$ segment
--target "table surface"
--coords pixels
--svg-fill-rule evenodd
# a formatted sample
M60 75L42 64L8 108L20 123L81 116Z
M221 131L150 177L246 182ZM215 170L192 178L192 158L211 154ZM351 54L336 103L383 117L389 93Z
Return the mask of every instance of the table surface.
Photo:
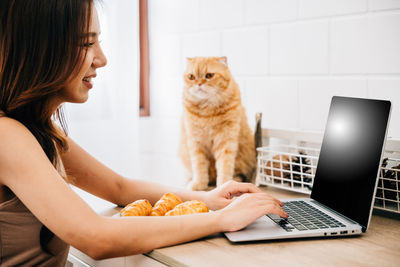
M374 214L371 219L370 225L366 233L359 236L345 237L296 239L273 241L261 241L241 243L232 243L221 234L211 236L195 241L183 244L154 250L146 255L169 266L253 266L381 266L400 266L400 220L384 216ZM304 194L286 191L269 187L265 187L262 189L280 199L300 197L304 197Z
M400 215L396 219L374 214L371 219L370 225L366 233L359 236L345 237L296 239L272 241L257 241L242 243L232 243L225 238L223 234L218 234L194 241L165 248L156 249L144 255L169 266L205 266L209 267L238 266L318 266L400 266ZM105 216L114 216L120 209L113 204L99 199L85 193L80 192L86 201L99 213ZM304 198L306 195L270 187L260 187L266 192L280 199L295 198ZM135 256L123 257L116 259L125 262L118 266L139 266L136 262L132 264L128 261ZM96 263L95 266L104 266ZM110 266L105 261L105 266ZM112 266L117 266L115 261ZM75 249L75 253L81 253Z

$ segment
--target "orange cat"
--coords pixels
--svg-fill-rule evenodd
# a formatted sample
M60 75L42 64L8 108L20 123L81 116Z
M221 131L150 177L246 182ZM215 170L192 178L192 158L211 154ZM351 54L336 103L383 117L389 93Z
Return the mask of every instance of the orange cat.
M234 80L227 66L227 57L199 57L187 59L187 69L184 75L185 85L183 95L183 114L180 150L180 156L190 176L188 187L193 190L203 190L207 188L209 183L216 181L217 186L234 178L236 179L245 177L246 181L250 180L255 166L255 158L254 136L248 125L245 110L241 103L240 92L237 84Z

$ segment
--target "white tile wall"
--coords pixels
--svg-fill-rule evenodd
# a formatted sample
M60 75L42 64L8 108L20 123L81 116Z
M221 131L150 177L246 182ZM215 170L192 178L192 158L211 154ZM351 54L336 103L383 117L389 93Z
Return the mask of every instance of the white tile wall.
M398 0L369 0L369 9L372 10L376 10L393 9L399 9L400 7L400 1Z
M367 85L366 80L358 79L321 79L318 78L310 80L310 79L299 80L299 128L308 131L322 131L325 126L330 104L331 98L335 95L355 97L367 97Z
M272 0L244 0L244 10L245 20L246 24L265 24L273 22L292 20L296 19L297 13L297 0L278 0L280 1Z
M163 118L180 117L182 110L181 104L183 85L183 75L184 74L180 73L173 78L168 77L163 79L152 79L151 87L152 89L150 93L151 97L151 116L154 118Z
M255 114L259 112L263 112L262 126L266 128L275 128L298 129L298 89L297 80L291 79L267 78L257 78L255 79L249 79L246 84L246 91L247 97L244 103L246 109L249 122L253 125L255 124Z
M187 180L186 177L186 173L178 156L166 156L159 153L155 153L151 154L142 154L140 157L138 162L140 166L137 170L136 178L143 179L167 185L172 185L182 187L184 186Z
M85 121L70 121L69 126L69 135L81 146L95 157L111 168L119 173L128 177L136 177L136 172L139 168L138 161L138 151L140 147L140 141L138 138L138 129L134 126L138 124L132 119L123 121L119 120L92 119Z
M302 18L324 16L330 16L335 15L355 13L364 12L367 10L367 0L323 0L325 1L317 0L299 0L299 17Z
M163 31L159 31L155 32L153 31L149 34L151 34L152 38L152 42L150 42L150 61L152 62L156 60L157 64L152 64L151 69L151 78L163 79L168 78L176 78L180 74L182 74L182 66L179 61L176 61L176 58L182 58L182 46L181 35L177 34L168 34Z
M244 19L243 4L243 0L230 0L229 3L225 0L200 0L199 18L199 28L212 29L216 29L243 25Z
M182 48L183 58L189 57L202 56L220 56L221 52L221 35L219 31L213 31L209 32L205 32L185 34L183 37Z
M160 154L168 156L176 156L178 150L179 138L175 138L180 136L181 122L180 116L175 118L145 119L140 120L141 125L139 133L139 140L141 140L138 148L141 154L150 154L156 151Z
M137 119L137 52L137 44L131 40L137 32L130 30L137 26L137 19L132 14L132 5L137 5L138 1L125 0L117 5L111 0L106 0L118 14L110 23L113 46L107 49L111 70L117 79L101 86L109 91L103 92L98 106L90 104L83 115L75 111L72 133L95 155L124 173L164 183L181 184L184 179L184 171L177 155L180 134L182 79L186 56L205 56L226 55L233 74L241 89L242 100L246 108L249 122L253 127L255 112L263 111L263 126L298 130L323 131L331 97L339 95L391 99L393 106L389 135L400 140L400 0L170 0L149 0L149 16L151 63L151 118ZM98 116L106 117L109 126L103 125L104 120L85 124L88 119ZM133 115L134 119L120 119L126 118ZM112 104L103 102L109 99Z
M149 27L154 27L158 29L162 29L171 32L192 32L199 28L200 14L199 12L200 8L200 0L175 0L169 1L157 0L151 1L149 3Z
M228 63L233 74L238 75L266 75L268 71L268 64L269 60L268 53L268 31L266 27L257 28L241 29L227 30L223 32L222 43L222 54L228 57Z
M271 32L270 36L271 42L270 56L271 74L324 74L328 73L328 21L322 20L323 21L304 22L281 24L271 26Z
M361 16L336 19L333 19L331 23L331 69L333 73L339 74L343 73L370 74L400 74L400 12L376 14L369 14Z
M197 55L205 56L226 55L231 70L241 89L242 101L245 105L250 126L254 127L254 117L256 112L263 112L263 127L306 130L323 132L331 97L337 95L364 97L390 98L395 106L400 102L400 32L400 1L362 0L284 0L280 1L266 0L238 0L198 1L186 0L182 6L182 1L170 0L167 9L163 0L151 0L150 5L153 10L164 8L172 13L162 19L156 18L151 21L157 29L162 24L172 24L166 20L173 17L175 28L165 34L181 35L181 57L173 59L170 55L165 55L170 60L172 69L178 66L184 68L184 57ZM161 99L174 99L158 93L152 99L156 116L151 124L152 129L164 127L156 122L163 118L180 121L180 99L176 98L172 105ZM180 128L176 125L176 129L169 129L170 145L154 142L154 146L144 139L153 149L146 154L151 162L151 156L167 155L167 149L171 149L178 144ZM394 106L389 134L400 139L400 108ZM157 58L153 58L152 65L156 68L160 61L163 67L158 69L156 79L162 77L162 68L168 69L159 53ZM169 82L161 82L167 86L164 90L172 92L182 85L182 81L177 79L176 86ZM159 91L160 82L154 82L154 91ZM192 17L189 28L187 23L187 13ZM176 172L183 173L178 161ZM151 136L163 135L153 131ZM159 40L158 36L153 36L154 40ZM162 173L163 178L169 174Z

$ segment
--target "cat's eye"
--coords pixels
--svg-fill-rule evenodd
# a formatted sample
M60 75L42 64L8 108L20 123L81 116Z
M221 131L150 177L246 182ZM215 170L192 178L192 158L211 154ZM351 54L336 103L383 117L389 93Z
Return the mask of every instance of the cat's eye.
M188 76L187 76L189 80L194 80L195 78L193 74L188 74Z
M214 73L208 73L205 75L206 79L211 79L214 75Z

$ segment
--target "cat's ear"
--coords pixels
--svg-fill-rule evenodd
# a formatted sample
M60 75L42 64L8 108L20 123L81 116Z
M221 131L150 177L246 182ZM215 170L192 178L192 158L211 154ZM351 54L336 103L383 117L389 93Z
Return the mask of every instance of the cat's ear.
M225 56L221 57L219 57L219 61L225 65L226 67L227 65L227 57Z
M187 66L192 66L194 64L194 60L195 58L190 57L186 57L186 66L189 67Z

